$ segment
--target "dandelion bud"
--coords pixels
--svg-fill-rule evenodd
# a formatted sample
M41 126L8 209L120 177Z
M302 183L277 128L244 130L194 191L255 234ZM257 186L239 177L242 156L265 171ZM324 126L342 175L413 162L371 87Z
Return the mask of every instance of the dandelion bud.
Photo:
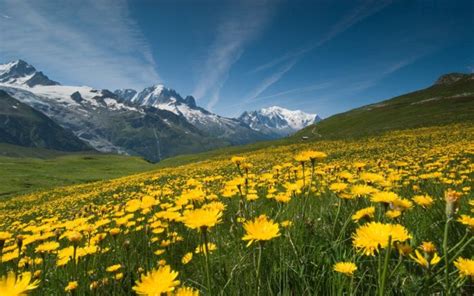
M130 245L130 241L129 240L125 240L123 244L123 247L127 250L129 250Z
M94 290L99 287L99 282L95 281L94 281L89 285L89 289L92 290Z
M456 213L458 209L459 205L459 201L461 196L461 193L459 193L450 189L449 190L445 192L446 210L446 215L448 218L452 218Z

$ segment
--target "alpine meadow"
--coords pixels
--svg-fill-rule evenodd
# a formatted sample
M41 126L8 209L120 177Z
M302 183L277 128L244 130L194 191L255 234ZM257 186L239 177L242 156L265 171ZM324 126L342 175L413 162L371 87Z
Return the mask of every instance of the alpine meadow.
M247 0L150 1L146 0L0 1L0 296L41 295L146 295L150 296L245 295L295 296L300 295L474 295L474 41L474 4L470 1L293 1Z

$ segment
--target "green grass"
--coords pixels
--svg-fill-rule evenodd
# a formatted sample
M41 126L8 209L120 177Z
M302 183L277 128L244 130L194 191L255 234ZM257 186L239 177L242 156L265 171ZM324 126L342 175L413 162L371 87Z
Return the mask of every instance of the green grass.
M365 106L332 116L312 126L305 128L291 137L295 140L305 136L313 140L324 139L356 138L361 136L376 135L388 131L433 126L448 125L454 123L461 123L474 122L474 80L468 77L450 85L435 85L428 88L407 94L374 104Z
M130 157L117 155L99 154L65 154L58 152L44 149L40 150L27 148L23 149L19 148L15 157L7 156L0 156L0 197L9 196L66 185L109 179L149 170L155 168L154 165L138 157ZM19 147L15 146L1 144L0 149L2 151L11 150Z
M98 154L69 154L62 152L38 148L28 148L4 144L0 144L0 196L13 195L39 189L45 189L57 186L108 179L156 168L174 167L191 163L212 159L224 159L231 155L240 154L263 149L298 143L303 136L308 136L309 142L327 139L342 139L372 137L377 136L391 130L399 130L430 126L441 126L456 123L463 123L468 126L474 122L474 80L469 78L462 80L450 85L437 85L375 104L362 107L330 117L317 124L304 129L291 137L272 141L264 141L246 145L221 148L201 153L182 155L165 159L155 166L137 157L128 157Z

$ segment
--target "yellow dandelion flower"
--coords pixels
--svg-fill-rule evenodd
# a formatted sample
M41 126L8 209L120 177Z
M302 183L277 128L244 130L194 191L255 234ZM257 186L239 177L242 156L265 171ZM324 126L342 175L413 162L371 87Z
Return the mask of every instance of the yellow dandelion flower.
M474 217L471 217L467 215L462 215L456 220L459 222L467 226L472 229L474 229Z
M348 276L352 276L355 271L357 270L357 266L354 263L350 262L338 262L333 266L333 270L339 273L340 273L344 274Z
M194 289L190 287L181 287L177 289L173 295L176 296L199 296L199 291Z
M470 277L474 279L474 260L470 259L466 259L461 257L458 257L454 263L455 266L458 270L461 277Z
M415 203L424 208L426 208L430 207L433 203L433 198L428 195L417 195L412 198Z
M403 242L407 240L411 237L407 230L403 226L399 224L386 224L378 222L370 222L358 228L353 236L353 244L356 249L362 252L366 255L374 256L377 251L381 248L383 249L388 246L389 237L391 236L392 242Z
M402 212L398 210L389 210L384 214L389 218L394 219L398 217L402 214Z
M221 222L222 212L216 209L212 208L210 209L201 209L191 210L184 213L182 220L186 227L193 229L210 228Z
M145 275L141 276L140 280L136 281L136 283L133 289L138 295L147 295L151 296L160 295L163 293L171 292L175 290L175 287L179 285L180 281L176 279L179 273L170 269L172 268L168 265L165 265L149 272Z
M273 222L274 221L270 219L265 215L261 215L254 220L244 223L244 228L247 234L241 240L247 240L250 242L246 245L249 246L255 241L267 241L279 236L280 236L278 224Z
M420 249L424 251L423 252L430 254L436 252L436 248L434 244L433 243L429 241L422 242Z
M64 291L66 292L70 292L76 290L78 287L78 282L76 281L70 281L66 287L65 287Z
M351 219L356 222L366 217L371 218L373 218L375 213L375 207L371 206L373 207L362 208L364 209L359 210L354 214L352 215Z
M9 272L6 276L0 278L0 295L17 296L26 295L30 291L36 289L39 285L40 281L38 280L31 282L32 274L28 272L23 273L17 277L13 272Z
M246 159L247 158L238 156L234 156L231 158L231 162L233 162L235 164L239 166L240 165L246 161Z
M201 253L205 253L206 251L205 245L203 244L196 247L195 252L197 254ZM207 248L209 252L210 253L211 253L217 249L217 246L213 243L207 243Z
M6 241L12 237L12 235L8 232L6 232L0 231L0 250L1 250L5 242Z
M396 193L392 192L382 191L381 192L377 192L372 195L371 200L372 202L376 202L389 204L399 199L399 197Z
M426 257L421 254L418 250L415 250L416 257L410 254L410 257L417 263L424 268L429 269L431 265L432 266L433 266L440 262L441 258L439 257L437 253L433 253L435 254L430 259L427 255Z
M343 192L348 186L348 184L339 182L338 183L334 183L329 186L329 189L334 192L337 193Z
M122 267L121 264L114 264L116 265L112 265L106 268L106 272L112 273L117 271Z
M293 222L289 220L284 220L286 221L283 221L279 224L284 228L288 228L292 226L293 224Z
M50 253L58 249L60 245L58 242L54 241L49 241L51 242L46 242L37 246L35 249L35 252L40 253Z
M360 197L369 195L377 191L375 188L367 185L353 185L350 190L352 195L355 197Z
M183 265L185 265L189 263L192 259L193 257L193 253L191 252L189 252L187 253L183 256L181 261Z

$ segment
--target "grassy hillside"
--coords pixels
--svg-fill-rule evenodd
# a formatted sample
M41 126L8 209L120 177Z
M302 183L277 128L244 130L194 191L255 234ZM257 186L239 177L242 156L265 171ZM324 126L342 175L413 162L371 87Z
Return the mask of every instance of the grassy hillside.
M80 153L74 154L64 154L64 153L46 149L28 148L4 144L0 144L0 198L36 190L45 189L65 185L110 179L134 173L145 171L154 168L155 166L138 157L131 157L93 153L87 154Z
M474 85L473 74L454 81L447 79L426 89L414 92L375 104L366 106L333 116L313 126L304 129L292 137L273 141L267 141L241 146L226 147L196 154L182 155L166 159L154 166L139 158L97 154L71 154L45 149L36 149L0 144L0 196L12 195L32 190L48 188L69 184L107 179L155 168L175 167L180 165L212 159L223 159L230 155L243 153L300 142L302 136L308 136L311 140L374 136L389 130L405 129L426 126L446 125L452 123L466 123L460 127L469 127L474 121Z
M179 295L237 295L474 295L471 277L464 275L474 253L471 218L473 207L472 149L474 126L455 125L389 132L381 136L348 140L326 140L288 145L239 154L239 162L229 153L202 162L162 169L101 182L70 186L0 200L0 230L6 238L3 249L0 278L12 271L36 273L41 281L29 295L62 295L69 282L78 281L72 295L135 295L135 290L176 287ZM19 238L24 243L21 255L17 252ZM312 165L310 155L321 156ZM19 260L32 263L18 265ZM328 154L313 153L315 149ZM449 198L446 208L445 193Z
M448 74L440 78L436 84L428 88L374 104L365 106L332 116L312 126L305 128L293 136L293 141L307 135L310 139L327 138L339 138L378 134L389 130L393 130L460 123L473 122L474 118L474 74Z

